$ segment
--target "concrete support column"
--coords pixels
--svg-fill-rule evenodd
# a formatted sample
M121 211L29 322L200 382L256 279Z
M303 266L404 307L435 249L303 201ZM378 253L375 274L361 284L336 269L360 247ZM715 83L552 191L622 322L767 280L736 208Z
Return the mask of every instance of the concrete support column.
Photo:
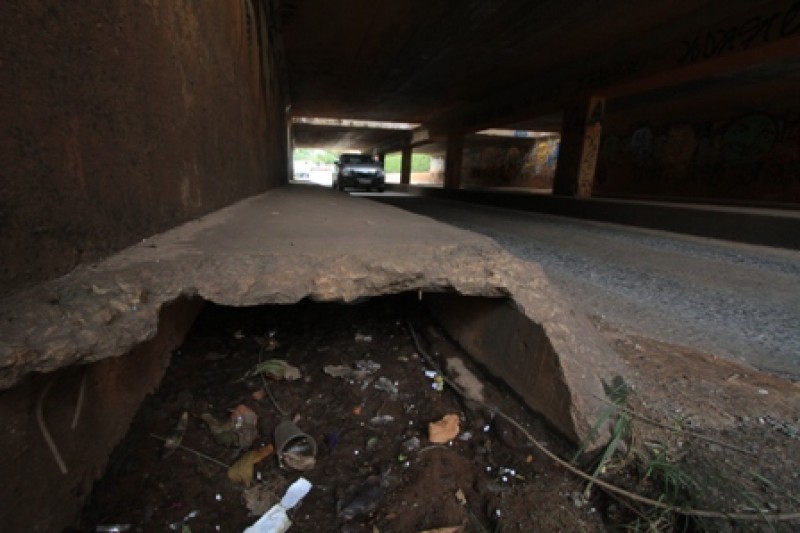
M447 189L459 189L461 186L462 162L463 156L464 138L463 134L453 134L448 136L447 141L445 164L445 172L444 187Z
M605 106L605 98L599 97L592 97L587 100L576 105L565 111L559 154L554 183L553 193L559 195L586 197L591 196L600 144Z
M413 152L412 146L408 145L403 147L401 154L401 171L400 180L401 184L410 184L411 164Z
M284 167L286 170L286 174L282 182L285 184L294 177L294 166L293 162L294 154L294 143L293 126L288 106L287 105L285 117L286 125L285 131L286 135L284 147L286 147L285 154L286 159Z

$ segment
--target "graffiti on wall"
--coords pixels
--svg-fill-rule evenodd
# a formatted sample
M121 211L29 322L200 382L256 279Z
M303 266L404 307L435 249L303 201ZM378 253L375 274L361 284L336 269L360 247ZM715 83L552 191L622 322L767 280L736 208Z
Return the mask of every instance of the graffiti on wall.
M800 202L800 114L789 114L779 117L760 112L697 123L639 124L622 131L609 132L601 147L597 172L597 179L601 192L618 192L659 195L778 200L786 202Z
M556 137L538 140L526 145L501 145L465 148L464 164L464 183L485 186L508 186L544 189L552 188L559 148L559 141Z
M800 0L797 0L782 10L753 15L736 23L706 31L682 42L681 64L689 64L723 55L730 52L747 50L755 45L767 43L790 37L800 33Z
M698 144L697 135L693 125L687 124L678 124L670 127L667 131L666 138L663 144L663 150L661 158L663 163L662 176L662 180L676 180L690 172L694 157Z
M539 141L536 143L533 149L527 152L523 166L523 173L541 176L548 176L552 179L554 174L558 157L559 147L559 139L548 139Z
M602 132L602 126L599 122L587 126L585 133L579 169L578 180L577 196L582 197L590 197L592 192L598 155L599 155Z
M778 137L778 125L775 119L766 114L757 113L744 116L733 122L726 130L722 138L724 153L727 160L732 163L748 163L756 160L767 154L773 147Z
M582 197L589 197L591 196L595 178L597 161L600 150L600 146L602 137L602 122L605 111L605 101L600 98L592 98L590 102L590 109L586 119L586 123L581 154L580 165L578 171L578 179L577 196Z
M630 140L630 150L636 158L641 160L649 157L652 152L654 136L652 130L648 127L640 127L633 131Z

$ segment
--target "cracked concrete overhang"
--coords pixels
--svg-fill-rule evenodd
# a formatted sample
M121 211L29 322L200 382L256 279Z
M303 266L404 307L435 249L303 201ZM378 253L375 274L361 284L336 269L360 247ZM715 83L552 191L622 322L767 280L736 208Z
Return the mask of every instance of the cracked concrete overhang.
M538 265L514 258L490 239L387 206L314 187L295 186L273 190L141 242L97 264L82 266L63 277L0 300L0 389L10 388L27 375L122 355L156 334L161 307L180 298L195 297L223 305L291 304L306 298L323 301L353 301L359 298L410 291L444 292L504 299L545 334L548 354L529 357L548 357L552 387L559 395L556 402L517 383L516 390L568 437L579 440L586 436L604 406L602 380L610 380L619 368L616 358L584 317L572 311L564 298L550 283ZM492 361L483 362L492 372Z

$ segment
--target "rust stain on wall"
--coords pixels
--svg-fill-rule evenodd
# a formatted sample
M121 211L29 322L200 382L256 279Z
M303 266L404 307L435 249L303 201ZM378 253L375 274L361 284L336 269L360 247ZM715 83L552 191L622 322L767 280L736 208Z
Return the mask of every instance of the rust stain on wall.
M0 2L0 50L4 72L0 86L0 122L2 126L0 196L2 230L0 234L0 294L66 273L78 263L97 259L151 235L285 182L285 106L277 83L261 84L277 76L262 72L261 43L268 47L268 36L258 36L257 9L249 0L218 2L163 1L131 2L115 0L77 4Z

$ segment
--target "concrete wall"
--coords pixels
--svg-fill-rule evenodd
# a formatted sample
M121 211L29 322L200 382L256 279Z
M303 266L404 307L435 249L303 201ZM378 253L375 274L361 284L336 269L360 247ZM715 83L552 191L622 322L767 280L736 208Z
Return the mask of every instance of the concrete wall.
M800 101L795 94L785 97L781 91L749 91L745 93L730 89L735 101L728 101L722 93L714 103L701 95L673 102L658 114L637 109L614 112L613 105L609 106L605 121L595 183L595 193L614 195L633 195L788 203L800 203L800 107Z
M412 172L410 175L410 184L419 185L443 185L443 172ZM386 183L395 184L400 184L401 178L400 173L390 173L386 175Z
M439 155L435 154L431 155L430 171L425 175L414 176L413 172L410 178L410 184L417 184L443 186L444 182L444 175L445 159L444 154Z
M158 330L153 337L127 354L80 367L72 366L52 373L33 376L0 395L0 417L3 421L4 433L0 443L0 470L5 481L0 487L0 530L7 532L55 532L73 524L96 480L104 475L111 450L127 433L130 423L144 398L158 387L169 363L172 350L179 346L203 304L201 300L182 299L163 307L160 313ZM63 463L64 471L60 468L44 437L34 411L39 413Z
M559 141L553 138L536 140L493 139L486 141L466 143L463 157L462 186L493 186L526 187L536 189L551 189L557 161Z
M94 260L161 231L282 183L286 178L286 132L283 101L263 9L258 0L230 0L210 2L164 1L91 0L67 3L52 1L0 2L0 258L0 295L65 273L81 262Z

